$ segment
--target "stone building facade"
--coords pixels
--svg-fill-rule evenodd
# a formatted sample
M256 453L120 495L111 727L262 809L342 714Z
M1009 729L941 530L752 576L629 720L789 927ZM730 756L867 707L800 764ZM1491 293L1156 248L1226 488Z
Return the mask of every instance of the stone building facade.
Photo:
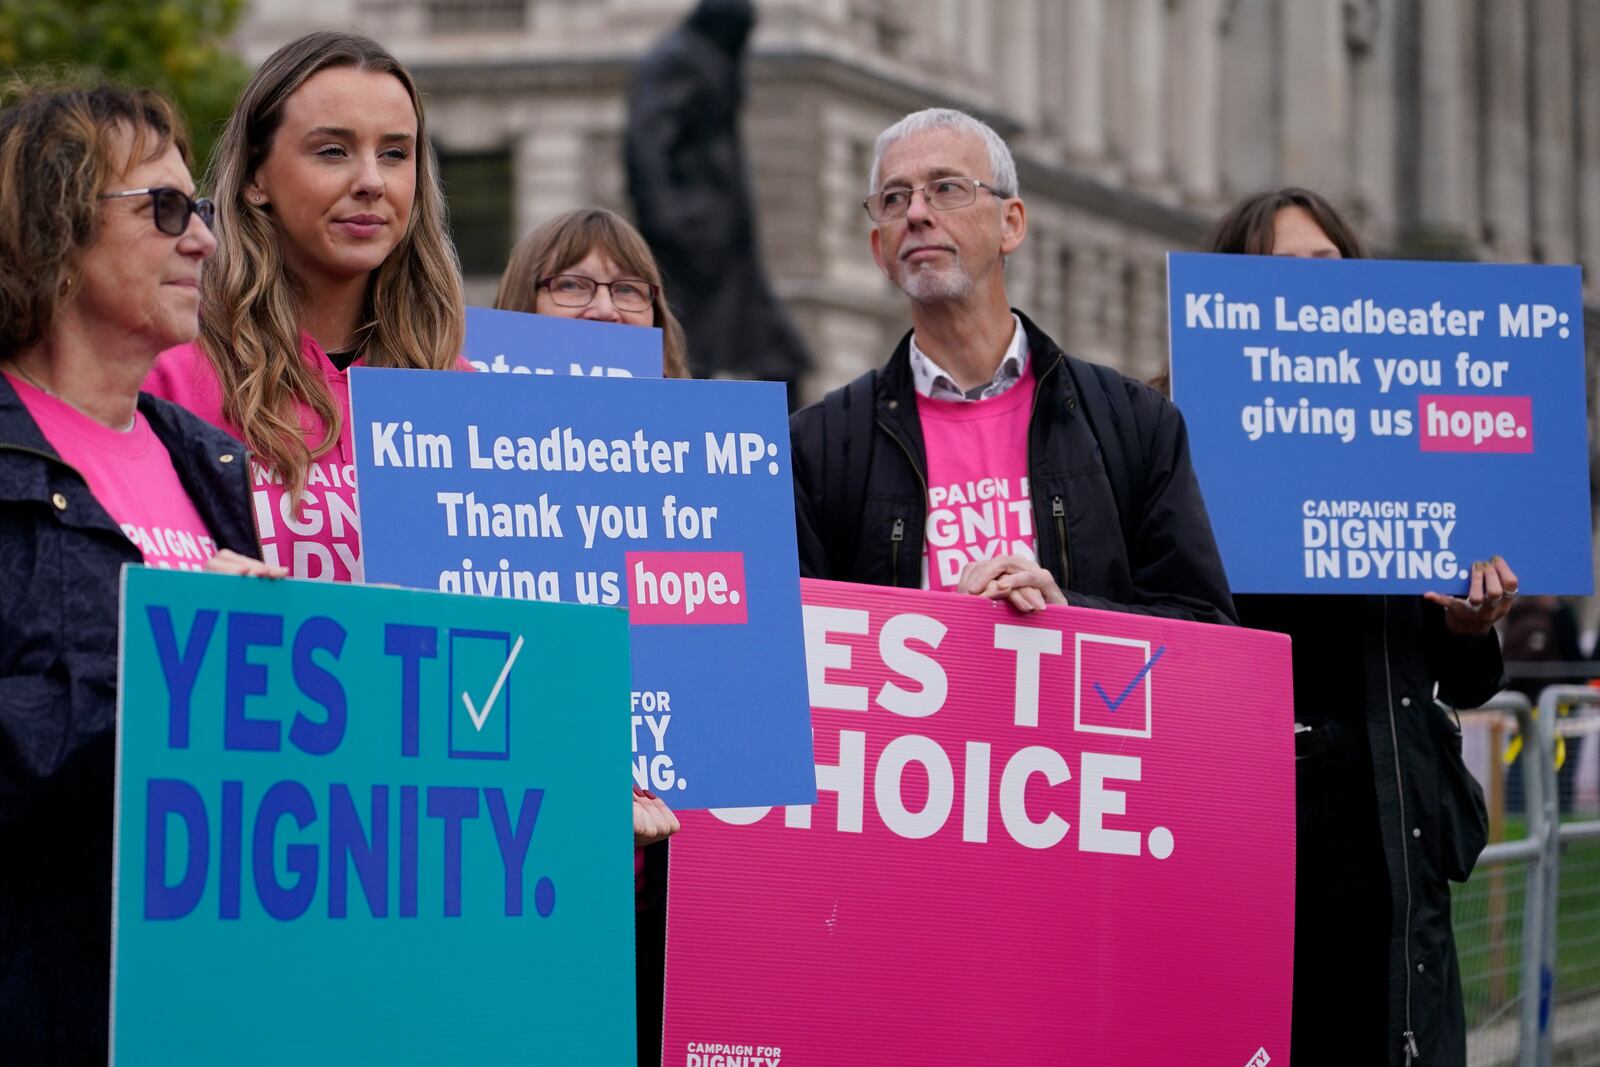
M1030 238L1012 268L1015 297L1074 350L1143 375L1163 363L1164 252L1194 245L1216 213L1237 195L1277 183L1311 184L1347 206L1372 241L1392 253L1522 261L1600 263L1600 5L1578 0L759 0L745 128L762 215L765 259L819 357L814 392L881 358L905 324L905 310L878 276L864 247L868 222L860 206L874 134L903 113L934 103L973 109L1012 140L1031 217ZM257 3L241 35L252 57L313 26L348 25L383 39L413 68L429 95L433 128L447 167L477 182L478 204L452 203L484 235L500 225L507 243L550 213L591 202L627 210L619 157L629 63L686 13L693 0L275 0ZM475 278L494 272L486 249L463 249ZM509 178L499 196L489 185L498 172Z
M1219 211L1238 195L1276 184L1309 184L1346 206L1375 246L1399 256L1600 264L1600 3L1593 0L759 0L744 124L769 271L812 348L818 368L803 392L812 397L884 358L909 322L905 306L872 265L862 201L875 134L904 113L933 104L967 108L989 120L1013 145L1030 214L1030 238L1008 267L1012 297L1072 352L1148 377L1165 366L1165 252L1195 246ZM552 213L592 202L627 211L620 155L630 63L687 13L694 0L258 0L241 34L246 53L256 57L312 26L351 26L384 40L414 71L430 99L430 119L450 186L458 240L476 299L487 300L504 253L518 236ZM1600 283L1586 277L1591 399L1600 331Z

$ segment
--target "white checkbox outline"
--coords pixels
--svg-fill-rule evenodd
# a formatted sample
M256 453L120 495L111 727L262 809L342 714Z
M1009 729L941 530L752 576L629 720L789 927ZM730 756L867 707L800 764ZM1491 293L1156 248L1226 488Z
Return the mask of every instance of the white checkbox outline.
M1143 653L1142 666L1151 660L1151 641L1079 632L1075 635L1074 650L1075 683L1074 692L1074 731L1149 739L1152 735L1151 708L1154 668L1149 669L1141 680L1144 691L1144 715L1142 728L1129 728L1083 723L1081 714L1085 682L1082 665L1082 651L1085 643L1140 649ZM1116 714L1127 709L1125 703Z

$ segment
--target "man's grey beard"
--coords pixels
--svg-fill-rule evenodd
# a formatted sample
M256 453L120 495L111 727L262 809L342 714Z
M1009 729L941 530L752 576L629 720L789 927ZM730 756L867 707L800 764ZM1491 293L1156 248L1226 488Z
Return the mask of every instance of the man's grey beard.
M957 256L949 268L942 270L912 269L901 275L901 289L916 302L928 302L966 298L974 288L974 279Z

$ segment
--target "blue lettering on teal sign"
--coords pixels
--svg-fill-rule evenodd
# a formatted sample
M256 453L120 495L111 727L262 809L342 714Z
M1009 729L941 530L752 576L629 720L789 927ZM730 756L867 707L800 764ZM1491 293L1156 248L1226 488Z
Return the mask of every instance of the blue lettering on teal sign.
M386 589L241 579L130 568L125 574L118 780L117 906L114 921L113 1060L174 1064L354 1061L394 1063L623 1062L633 1050L631 820L619 760L630 743L623 716L629 700L627 621L622 609L479 599Z

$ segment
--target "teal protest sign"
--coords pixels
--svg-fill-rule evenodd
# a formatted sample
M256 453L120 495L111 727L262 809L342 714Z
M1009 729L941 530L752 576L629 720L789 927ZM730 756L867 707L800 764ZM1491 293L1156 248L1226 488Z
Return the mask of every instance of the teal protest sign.
M629 657L626 615L621 609L466 597L378 588L163 572L135 567L124 570L117 780L111 1060L124 1064L444 1063L625 1062L634 1056L630 809L620 768L628 748Z

